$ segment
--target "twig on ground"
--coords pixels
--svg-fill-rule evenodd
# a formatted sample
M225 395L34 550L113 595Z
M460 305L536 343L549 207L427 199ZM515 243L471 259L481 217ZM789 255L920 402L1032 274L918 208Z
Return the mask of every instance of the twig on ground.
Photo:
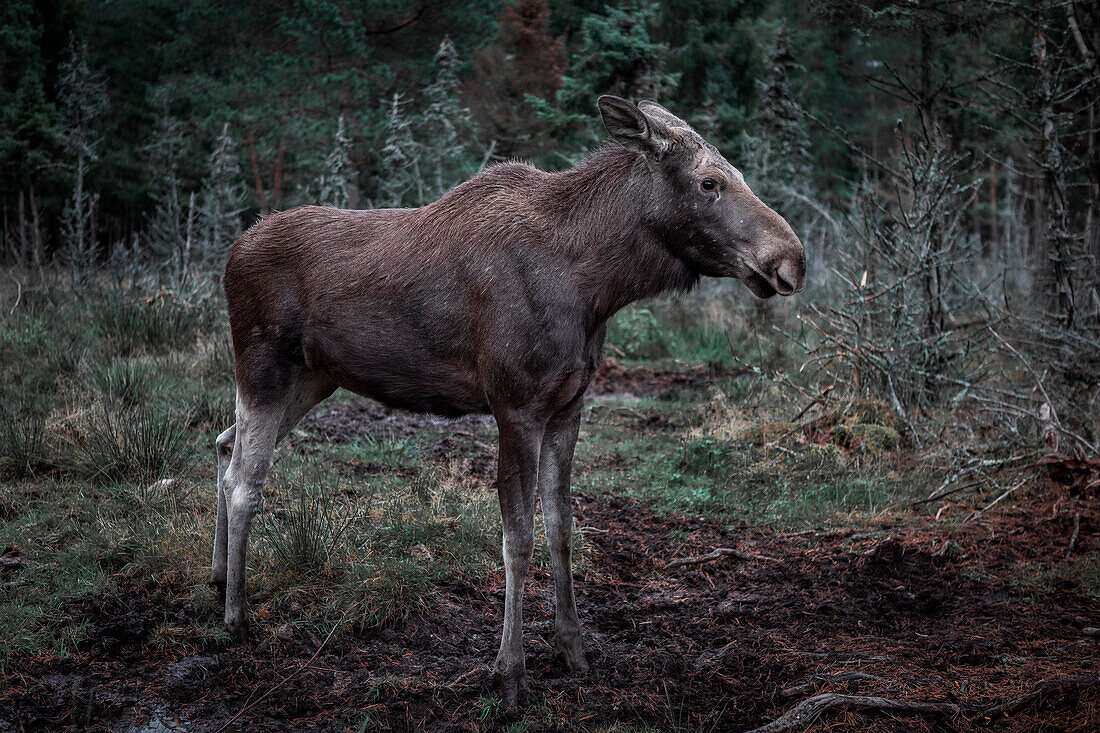
M981 485L983 481L974 481L952 489L942 491L942 493L937 493L924 499L910 502L909 506L911 507L934 501L966 490Z
M755 729L748 733L779 733L801 729L807 726L828 710L837 709L945 715L959 714L960 709L957 705L949 703L902 701L873 696L858 696L830 693L826 693L812 697L800 703L775 721Z
M828 394L835 388L836 384L832 384L826 386L816 398L811 398L807 405L800 410L800 411L790 422L795 423L809 411L814 406L826 404Z
M1080 529L1080 513L1075 511L1074 516L1074 526L1068 548L1066 555L1066 560L1068 561L1073 553Z
M756 560L777 563L784 563L781 559L767 556L748 553L731 548L719 547L704 555L684 558L671 561L664 566L665 570L673 569L678 567L696 565L714 561L726 556L731 556L746 561Z

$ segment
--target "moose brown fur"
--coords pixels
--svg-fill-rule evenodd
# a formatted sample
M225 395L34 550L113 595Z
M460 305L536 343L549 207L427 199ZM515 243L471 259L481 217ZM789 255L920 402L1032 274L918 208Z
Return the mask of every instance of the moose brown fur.
M554 569L557 649L571 670L586 670L572 581L569 477L583 395L600 362L607 319L628 303L669 290L687 290L703 275L739 277L757 296L789 295L802 289L805 269L802 245L785 220L754 197L738 171L684 122L656 104L602 96L598 105L612 142L572 169L550 174L521 163L495 165L423 208L356 211L304 207L272 215L252 227L233 247L224 277L236 362L236 424L218 437L218 509L211 582L225 594L225 624L232 633L247 639L246 541L276 445L312 407L342 387L393 406L448 415L491 412L499 427L498 492L502 515L506 582L504 628L495 667L508 704L514 704L525 680L521 612L524 581L532 551L536 491L540 493Z

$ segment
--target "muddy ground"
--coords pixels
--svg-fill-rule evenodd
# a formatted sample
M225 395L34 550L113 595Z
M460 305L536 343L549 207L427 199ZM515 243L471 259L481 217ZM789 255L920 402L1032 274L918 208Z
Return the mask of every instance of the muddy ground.
M86 640L73 655L14 660L0 688L0 730L200 731L377 729L449 731L474 730L748 730L769 723L816 694L829 692L956 705L943 714L888 712L860 708L829 711L798 730L1100 730L1100 607L1093 589L1064 578L1046 587L1022 584L1012 575L1020 560L1064 563L1074 531L1073 520L1055 509L1070 496L1080 508L1074 553L1095 551L1099 515L1089 466L1059 465L1036 474L1035 482L999 511L950 530L930 517L902 523L887 518L870 526L786 533L706 518L658 515L630 500L608 494L575 496L575 514L588 542L587 572L576 579L591 671L571 678L551 654L552 586L547 569L534 570L528 582L525 623L531 693L523 711L501 710L490 673L501 622L504 573L452 578L431 610L391 629L339 630L328 639L274 616L256 622L249 646L229 646L199 632L172 645L150 643L151 632L168 619L179 625L211 623L218 609L186 603L187 589L151 585L127 587L126 593L77 602L67 613L91 620ZM331 440L380 420L390 429L445 431L458 447L479 452L474 471L492 471L492 448L484 445L481 422L438 422L360 405L330 411L305 424L306 439ZM705 563L666 568L675 559L704 555L719 546L740 551ZM643 379L616 389L647 389Z

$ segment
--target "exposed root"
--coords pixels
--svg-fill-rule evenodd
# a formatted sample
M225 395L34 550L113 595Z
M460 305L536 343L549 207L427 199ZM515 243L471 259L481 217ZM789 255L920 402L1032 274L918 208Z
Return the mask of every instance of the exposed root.
M805 700L776 720L748 733L778 733L805 728L825 712L834 709L858 710L943 715L954 715L960 712L959 706L949 703L900 701L874 696L858 696L830 693L825 693Z
M1031 692L1015 699L986 708L978 717L976 722L984 724L1006 715L1011 715L1033 704L1039 703L1044 697L1065 695L1071 693L1100 684L1100 675L1074 675L1054 678L1043 682Z

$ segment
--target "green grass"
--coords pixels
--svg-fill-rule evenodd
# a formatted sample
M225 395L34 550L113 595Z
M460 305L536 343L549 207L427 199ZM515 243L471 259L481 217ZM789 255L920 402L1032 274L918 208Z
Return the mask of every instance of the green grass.
M375 435L365 435L354 441L343 446L340 451L346 461L366 465L375 465L392 467L416 465L421 451L421 439L416 436L403 436L391 433L382 433Z

